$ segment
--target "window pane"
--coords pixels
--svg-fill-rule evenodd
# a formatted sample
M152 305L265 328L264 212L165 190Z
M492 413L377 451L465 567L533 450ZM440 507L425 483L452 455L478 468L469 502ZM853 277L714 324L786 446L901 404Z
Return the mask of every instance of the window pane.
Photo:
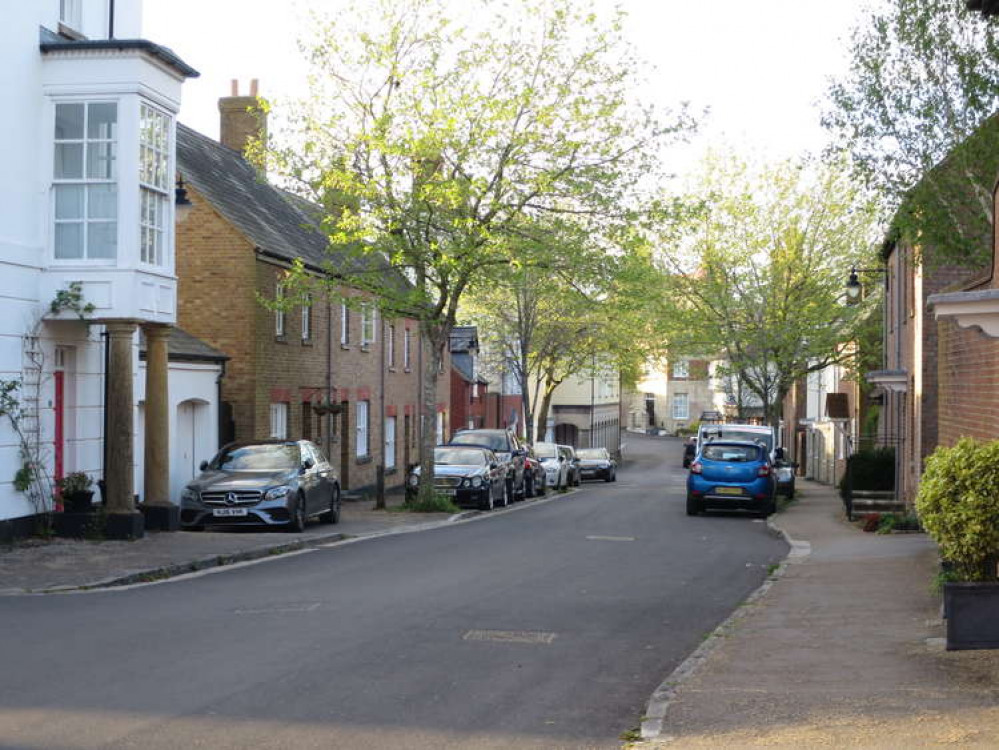
M92 222L88 224L87 245L87 258L108 259L116 258L117 226L116 222Z
M100 139L107 140L112 140L116 138L116 103L95 103L89 105L87 134L88 140Z
M88 217L94 219L115 219L117 215L117 190L115 185L92 185L87 187L88 201Z
M54 177L58 179L80 179L83 175L83 144L56 144L55 151Z
M55 140L79 140L83 139L84 104L80 103L74 104L56 104L55 135Z
M114 179L114 164L116 153L116 143L90 143L87 150L87 177L94 179Z
M83 257L83 237L82 230L84 226L80 223L57 223L55 227L55 257L59 259L74 259Z
M81 219L83 216L83 200L84 190L83 186L75 185L57 185L55 188L55 213L56 219Z

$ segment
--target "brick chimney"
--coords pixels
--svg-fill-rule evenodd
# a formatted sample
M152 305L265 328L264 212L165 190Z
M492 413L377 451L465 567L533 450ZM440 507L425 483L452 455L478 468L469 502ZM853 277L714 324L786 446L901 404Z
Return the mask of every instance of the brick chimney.
M267 138L267 114L260 107L257 96L258 90L258 79L251 79L249 95L240 96L238 81L233 79L231 85L231 96L220 98L218 103L220 114L220 143L244 154L248 139L258 137Z

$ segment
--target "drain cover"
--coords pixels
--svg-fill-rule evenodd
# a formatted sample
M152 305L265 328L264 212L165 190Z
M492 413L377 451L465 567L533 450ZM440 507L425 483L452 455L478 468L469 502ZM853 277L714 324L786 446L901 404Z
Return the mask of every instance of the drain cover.
M463 640L470 641L483 641L513 643L542 644L547 645L552 643L556 637L555 633L539 631L513 631L491 630L469 630L463 636Z

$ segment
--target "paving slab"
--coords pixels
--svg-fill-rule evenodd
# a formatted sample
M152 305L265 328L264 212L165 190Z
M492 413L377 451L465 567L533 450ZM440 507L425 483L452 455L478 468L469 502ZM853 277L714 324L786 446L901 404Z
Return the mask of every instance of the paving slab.
M801 499L771 521L795 542L794 553L765 591L736 613L702 649L692 664L688 664L660 689L662 725L648 723L641 748L911 748L934 747L999 748L999 651L946 652L939 594L931 590L939 559L934 543L924 534L869 535L845 520L838 495L832 488L803 480Z

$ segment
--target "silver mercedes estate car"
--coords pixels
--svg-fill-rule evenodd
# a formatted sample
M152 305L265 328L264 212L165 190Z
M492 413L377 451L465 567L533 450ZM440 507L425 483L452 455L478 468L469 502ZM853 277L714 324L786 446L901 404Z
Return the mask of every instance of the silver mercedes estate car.
M181 526L186 529L200 529L206 526L260 525L302 532L310 518L321 517L326 523L338 523L340 516L341 500L339 480L319 447L310 441L267 440L230 444L222 448L212 460L201 464L201 474L187 485L181 494Z

